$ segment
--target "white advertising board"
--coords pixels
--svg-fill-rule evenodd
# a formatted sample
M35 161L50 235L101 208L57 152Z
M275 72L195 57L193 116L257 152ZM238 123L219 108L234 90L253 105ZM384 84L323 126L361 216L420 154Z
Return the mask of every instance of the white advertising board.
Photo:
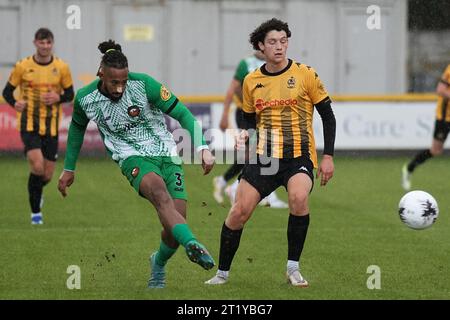
M336 150L393 150L426 148L430 147L434 128L436 102L333 102L332 106L336 119L336 139L335 146ZM223 133L219 130L212 129L213 147L217 149L233 149L233 131ZM314 120L314 129L317 149L323 149L323 139L322 122L319 114L315 111ZM211 108L211 128L218 128L223 108L221 103L212 103ZM230 121L235 129L234 114L230 114Z

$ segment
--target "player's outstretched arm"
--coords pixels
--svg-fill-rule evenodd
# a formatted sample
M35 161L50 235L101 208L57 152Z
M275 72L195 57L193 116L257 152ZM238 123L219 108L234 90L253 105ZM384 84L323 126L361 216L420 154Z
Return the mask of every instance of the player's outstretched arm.
M72 120L69 128L67 140L67 145L63 171L60 176L58 184L58 190L64 197L67 195L66 188L71 186L74 181L74 172L76 167L76 163L83 143L85 133L89 120L80 106L77 98L75 98L74 109L72 116Z
M224 107L223 111L219 125L221 130L224 131L228 128L229 124L228 117L229 119L229 113L231 104L233 100L233 96L241 91L240 85L241 87L241 85L239 81L233 78L226 93L226 94L224 102Z
M148 101L166 114L179 122L182 128L189 132L192 142L196 151L200 153L200 157L202 161L202 167L205 175L211 171L214 165L215 159L209 150L204 137L201 126L186 106L164 86L149 76L141 74L137 76L140 77L145 81L147 97Z
M215 162L215 158L209 150L207 145L199 123L198 122L186 106L180 102L176 101L172 110L169 114L172 118L176 119L180 124L182 128L187 130L191 136L191 140L200 156L203 170L205 176L211 171L213 167Z
M215 163L215 158L212 154L209 149L202 149L201 152L202 166L204 173L204 175L207 175L212 169Z
M446 81L443 79L441 79L436 89L436 93L446 99L450 99L450 84Z
M58 185L58 189L64 198L65 197L67 196L67 190L66 192L67 187L69 187L73 184L75 177L75 175L73 171L71 171L63 170L59 178Z
M336 120L333 111L331 107L331 100L327 97L317 104L315 106L318 112L322 119L323 128L324 132L324 152L323 157L318 169L316 178L320 178L321 182L320 185L323 186L327 184L329 180L333 177L334 171L334 165L333 160L335 139L336 129Z
M316 179L320 179L320 185L324 187L333 176L334 172L334 167L333 156L325 154L324 154L321 162L317 171Z
M243 129L239 134L235 136L235 149L240 151L245 150L247 141L248 141L249 137L249 132L245 129Z

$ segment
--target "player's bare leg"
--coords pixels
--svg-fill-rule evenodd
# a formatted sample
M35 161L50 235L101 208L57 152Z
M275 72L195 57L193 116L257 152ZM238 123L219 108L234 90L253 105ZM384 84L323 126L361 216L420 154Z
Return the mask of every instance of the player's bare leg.
M170 247L175 249L178 248L179 244L173 236L170 230L163 229L161 233L161 240L165 243ZM187 204L186 200L180 199L173 199L174 205L177 212L182 215L182 216L186 221L187 213L187 209L186 211Z
M43 187L45 187L51 180L53 176L55 169L56 165L56 161L51 161L44 158L44 166L43 183ZM40 202L40 208L42 209L44 202L44 195L42 194Z
M289 179L287 188L290 213L288 224L288 256L286 276L289 283L294 286L301 287L307 287L308 283L303 277L300 272L300 268L299 264L300 258L306 238L309 222L309 214L308 199L312 184L311 178L306 174L302 173L298 173Z
M153 204L158 214L158 216L162 225L165 229L170 230L177 224L186 224L186 220L176 209L173 201L168 192L164 182L161 177L154 173L150 172L143 177L140 186L140 193Z
M56 162L45 159L44 160L44 169L43 178L44 184L46 184L50 182L53 176L55 170L56 164Z
M241 178L236 194L236 199L228 215L222 228L220 248L219 267L216 275L204 283L206 284L215 285L227 283L232 261L237 250L238 250L240 239L244 225L250 218L254 210L261 199L259 192L250 184L245 180Z
M249 220L254 210L261 199L260 195L256 189L244 179L241 179L239 183L238 188L236 192L236 197L235 202L231 208L229 213L226 219L225 223L230 229L235 230L242 229L247 221Z
M442 154L443 152L443 150L444 142L436 139L433 139L432 143L432 147L431 147L430 151L433 156L438 156Z
M165 270L164 268L167 262L176 251L180 245L173 236L169 230L163 228L161 235L161 241L159 249L150 256L151 274L148 284L149 288L165 288ZM181 199L173 199L175 207L178 213L182 215L186 220L186 201Z
M190 260L200 265L205 269L211 269L214 265L214 261L204 246L199 243L189 228L183 215L178 212L173 201L168 192L164 182L161 177L151 171L143 177L140 186L140 193L154 205L161 223L165 230L169 230L176 241L186 248L186 252Z

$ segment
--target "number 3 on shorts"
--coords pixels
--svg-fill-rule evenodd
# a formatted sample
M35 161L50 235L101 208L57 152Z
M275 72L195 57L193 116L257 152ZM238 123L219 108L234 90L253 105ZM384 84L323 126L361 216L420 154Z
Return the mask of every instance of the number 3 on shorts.
M175 173L176 179L175 185L179 187L181 187L183 183L181 178L181 174L179 173Z

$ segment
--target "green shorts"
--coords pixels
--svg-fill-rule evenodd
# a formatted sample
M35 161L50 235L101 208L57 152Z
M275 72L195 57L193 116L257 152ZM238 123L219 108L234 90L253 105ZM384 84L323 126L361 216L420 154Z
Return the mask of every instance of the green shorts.
M187 196L185 188L184 177L184 172L180 164L175 164L171 157L152 157L132 156L123 161L121 168L122 174L126 176L128 180L135 190L140 194L139 189L140 184L144 175L148 173L153 172L160 176L163 180L171 197L174 199L180 199L187 200Z

